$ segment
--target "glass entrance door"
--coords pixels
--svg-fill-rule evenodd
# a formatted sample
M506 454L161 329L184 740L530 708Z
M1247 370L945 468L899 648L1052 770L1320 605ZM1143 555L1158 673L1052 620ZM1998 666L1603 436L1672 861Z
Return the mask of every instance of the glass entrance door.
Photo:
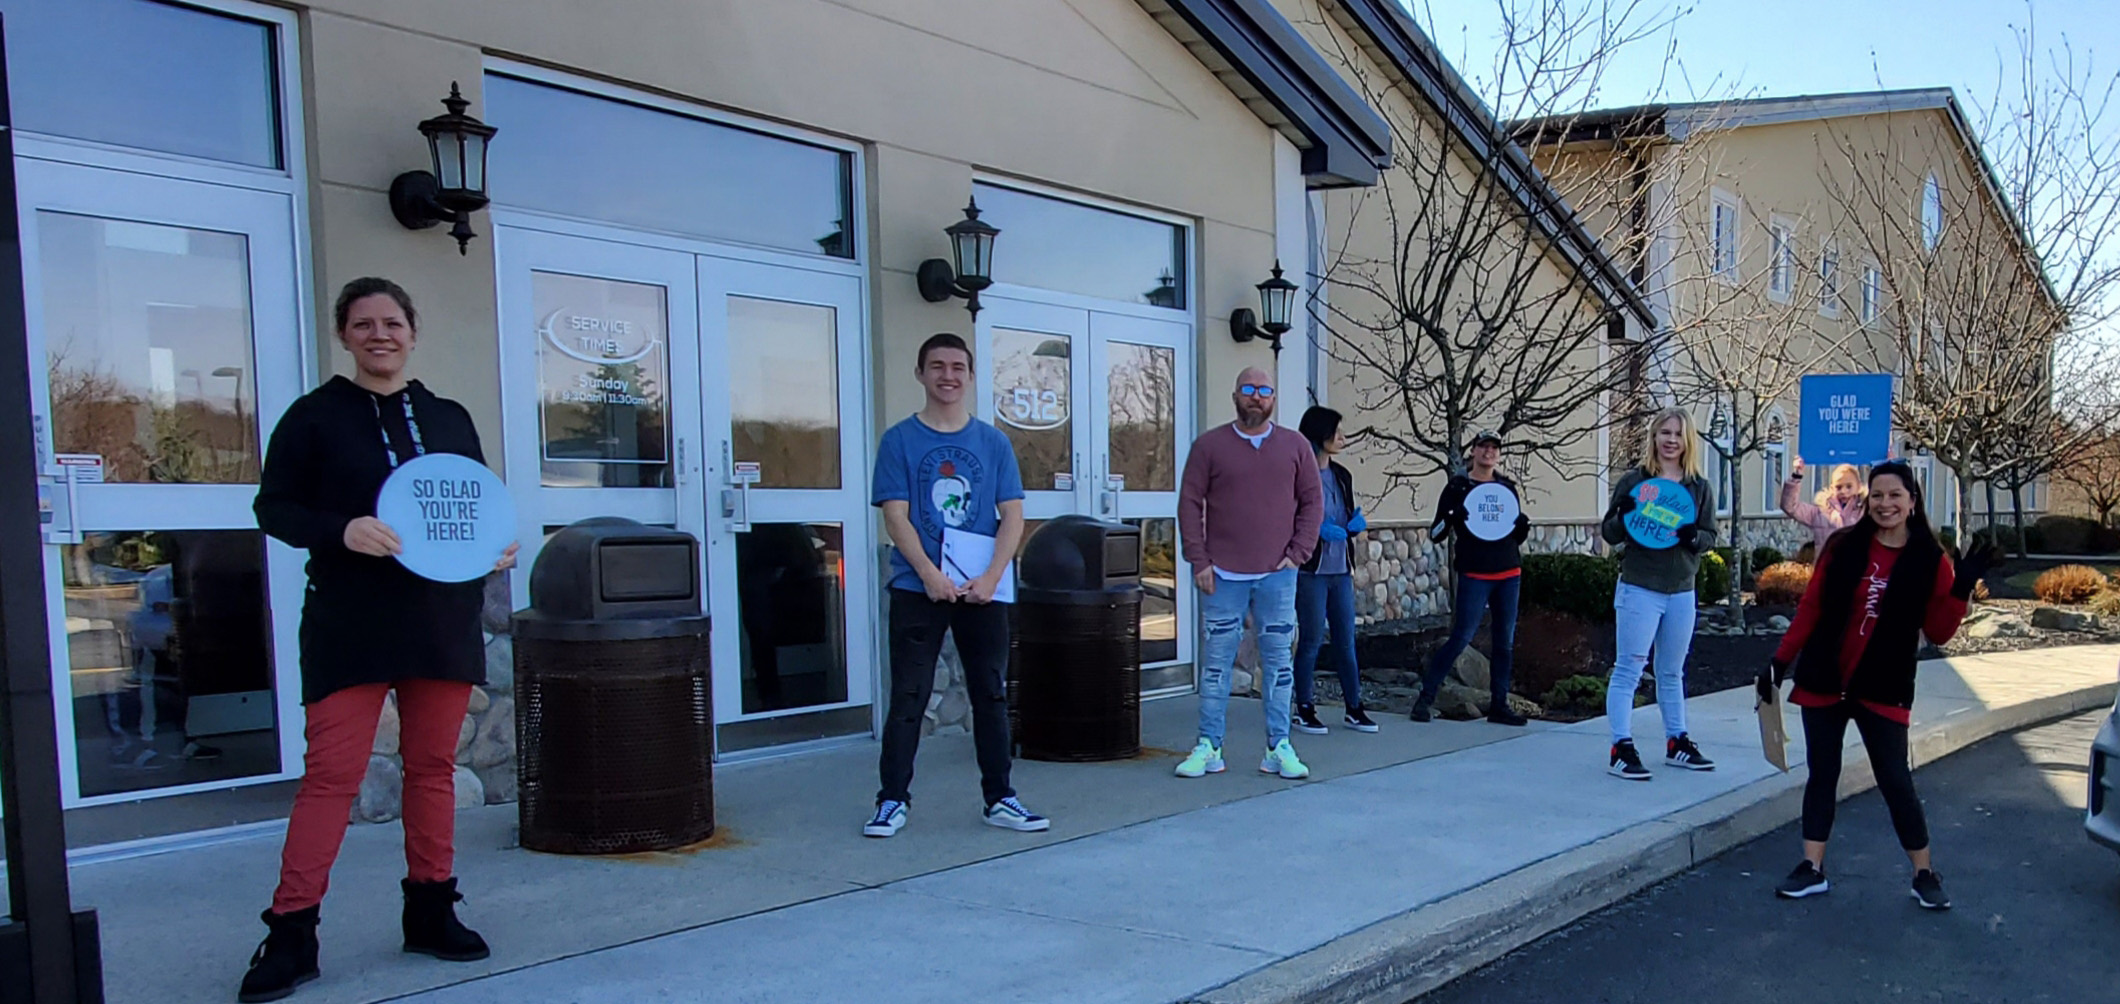
M578 519L611 514L686 530L702 540L705 605L713 620L712 654L717 745L723 753L872 731L872 575L866 483L860 283L854 275L724 258L696 251L515 226L498 229L510 486L522 504L527 565L545 536ZM517 576L518 602L527 602L527 576Z
M299 769L300 719L294 637L302 590L301 556L257 531L252 513L264 436L303 385L300 316L287 195L22 158L18 176L32 396L49 505L45 567L63 791L69 806L293 776Z
M1190 324L1137 314L991 297L978 322L982 417L994 422L1015 446L1026 489L1026 518L1033 523L1072 512L1131 523L1142 529L1144 598L1142 620L1144 692L1168 691L1192 686L1192 596L1186 577L1178 574L1177 499L1183 461L1193 435L1186 390L1192 386Z
M702 421L708 492L706 511L709 575L714 582L715 704L720 749L730 751L869 732L872 728L872 638L868 618L876 603L868 499L860 283L851 275L704 256L698 258Z

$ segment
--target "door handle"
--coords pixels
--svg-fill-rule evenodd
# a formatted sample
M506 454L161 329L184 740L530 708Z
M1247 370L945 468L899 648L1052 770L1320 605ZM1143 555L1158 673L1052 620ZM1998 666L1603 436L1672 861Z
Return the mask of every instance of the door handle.
M736 476L731 442L724 439L721 444L726 476L730 486L723 489L723 516L731 521L731 533L749 533L752 529L750 514L750 482Z

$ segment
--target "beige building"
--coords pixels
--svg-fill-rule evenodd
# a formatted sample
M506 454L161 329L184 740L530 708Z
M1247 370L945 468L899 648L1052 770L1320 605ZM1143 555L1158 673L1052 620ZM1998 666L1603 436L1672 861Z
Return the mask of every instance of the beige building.
M1683 401L1695 408L1705 435L1749 453L1738 471L1719 463L1718 506L1749 518L1747 541L1792 546L1804 538L1778 516L1778 486L1800 453L1797 385L1806 373L1887 372L1903 396L1921 379L1947 385L1957 368L1977 361L1978 340L1944 331L1975 316L2052 315L2054 300L2031 261L2013 215L1951 90L1934 89L1625 108L1515 127L1544 169L1562 177L1610 171L1636 178L1634 186L1602 189L1615 198L1578 207L1590 230L1600 233L1653 307L1665 337L1645 376L1647 400ZM1984 513L1960 515L1954 476L1911 435L1895 425L1890 449L1914 465L1930 496L1937 525L1984 522ZM1979 284L2015 289L1992 302L1969 303L1964 290ZM2045 485L2029 489L2027 509L2045 509ZM1821 488L1828 471L1813 465L1805 493ZM1756 429L1757 450L1745 450L1745 428Z

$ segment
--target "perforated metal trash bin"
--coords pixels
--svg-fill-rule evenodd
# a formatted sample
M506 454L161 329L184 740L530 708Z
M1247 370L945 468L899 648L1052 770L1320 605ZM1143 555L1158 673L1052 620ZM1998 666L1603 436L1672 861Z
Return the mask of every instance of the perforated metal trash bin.
M570 526L547 542L531 575L531 608L514 616L520 842L527 850L575 854L621 853L675 848L706 839L714 829L711 767L713 750L708 618L700 613L697 543L690 535L615 519L597 519Z
M1048 522L1028 541L1019 560L1020 582L1012 615L1008 689L1012 738L1020 756L1036 760L1082 762L1124 759L1140 753L1140 539L1136 527L1069 515Z

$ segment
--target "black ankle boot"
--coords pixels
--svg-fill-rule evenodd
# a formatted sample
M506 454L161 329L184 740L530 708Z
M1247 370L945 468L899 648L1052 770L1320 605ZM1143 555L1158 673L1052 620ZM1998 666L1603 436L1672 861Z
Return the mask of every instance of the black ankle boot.
M260 916L268 927L268 934L255 953L239 990L238 1001L247 1004L280 1000L290 995L300 985L319 977L317 929L320 909L313 906L290 914L277 914L268 910Z
M428 955L446 961L466 962L485 959L491 954L485 941L459 921L454 912L454 904L464 898L456 891L457 881L454 877L438 882L418 882L408 879L400 880L404 895L403 928L405 952Z

